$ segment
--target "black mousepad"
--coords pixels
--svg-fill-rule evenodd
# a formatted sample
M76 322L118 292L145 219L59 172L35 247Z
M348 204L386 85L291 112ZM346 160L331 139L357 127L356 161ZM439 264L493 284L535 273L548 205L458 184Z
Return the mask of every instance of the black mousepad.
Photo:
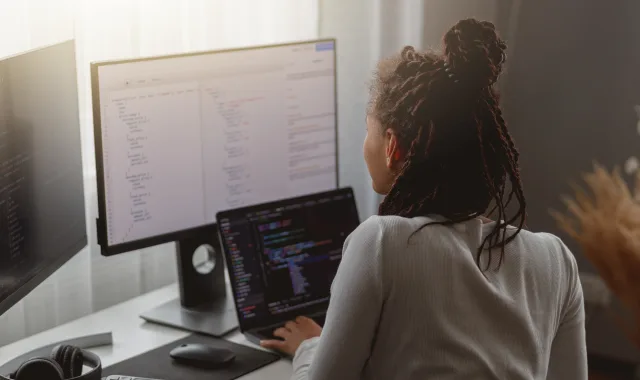
M116 375L151 378L162 380L228 380L235 379L261 368L280 359L278 355L220 339L202 335L194 334L182 339L115 364L103 369L103 376ZM218 369L201 369L183 365L174 362L169 355L170 351L182 344L192 344L195 343L206 344L213 347L231 350L236 356L235 361L226 367Z

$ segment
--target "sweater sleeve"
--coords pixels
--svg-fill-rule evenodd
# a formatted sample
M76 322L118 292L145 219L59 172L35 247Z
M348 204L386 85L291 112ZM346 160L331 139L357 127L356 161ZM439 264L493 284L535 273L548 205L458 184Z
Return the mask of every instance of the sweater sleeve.
M334 379L349 380L360 379L363 370L370 354L383 303L383 289L380 260L382 239L381 225L374 216L361 224L348 238L343 249L343 257L332 286L332 292L323 330L320 338L306 341L298 348L293 361L293 379L298 380Z
M561 241L560 244L567 268L568 290L562 319L552 343L547 380L580 379L588 379L586 343L585 320L584 299L577 264L573 255Z

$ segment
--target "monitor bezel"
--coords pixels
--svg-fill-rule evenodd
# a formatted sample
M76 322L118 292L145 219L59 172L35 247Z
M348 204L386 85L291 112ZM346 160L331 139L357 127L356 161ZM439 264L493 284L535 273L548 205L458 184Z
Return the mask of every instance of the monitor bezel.
M242 319L235 294L237 293L236 278L233 271L227 264L226 269L229 280L234 301L234 306L241 333L242 333L258 328L263 328L289 320L294 319L300 315L311 315L322 312L326 312L330 300L328 300L292 311L286 312L276 316L271 315L261 319L247 321ZM269 202L233 209L221 211L216 214L216 221L223 219L231 218L240 215L245 215L249 212L275 208L287 205L316 199L332 195L351 195L351 199L354 204L356 217L358 224L360 223L360 216L357 209L355 195L352 187L340 187L334 190L325 191L291 198L287 198ZM224 237L221 227L217 225L218 234L226 263L232 262L228 247L224 241Z
M338 109L337 52L337 42L334 37L274 44L256 45L252 46L209 50L185 53L163 55L126 59L92 62L90 68L94 140L95 149L98 213L96 223L98 244L101 248L101 255L109 256L177 241L196 236L204 230L209 230L216 234L216 227L215 222L200 226L118 244L110 245L107 238L108 234L108 227L106 221L106 202L103 153L100 95L100 85L98 71L100 67L112 65L159 60L190 57L194 56L229 53L243 51L259 50L331 42L333 43L334 73L334 104L335 111L334 116L335 134L336 138L335 145L336 189L340 189L339 180Z

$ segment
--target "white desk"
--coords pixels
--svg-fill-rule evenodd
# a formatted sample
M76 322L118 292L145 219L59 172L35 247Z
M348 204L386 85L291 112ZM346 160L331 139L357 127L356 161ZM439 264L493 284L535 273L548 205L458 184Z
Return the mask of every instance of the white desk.
M177 297L178 293L177 285L171 285L60 326L51 329L0 348L0 363L5 363L17 356L42 346L54 343L63 340L98 333L111 331L113 335L113 345L89 350L100 356L104 367L108 366L188 336L189 332L144 322L139 316L143 312ZM284 380L290 378L292 371L291 361L284 359L280 360L241 378L245 380ZM224 339L253 347L257 347L246 340L237 330Z

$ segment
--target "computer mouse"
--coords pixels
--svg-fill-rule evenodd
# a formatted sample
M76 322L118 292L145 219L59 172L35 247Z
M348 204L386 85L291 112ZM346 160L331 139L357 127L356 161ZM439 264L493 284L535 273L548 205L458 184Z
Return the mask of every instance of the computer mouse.
M177 363L189 366L209 369L226 367L234 361L236 356L232 351L225 349L217 348L204 344L197 344L183 344L173 349L170 353L171 358L175 360Z

